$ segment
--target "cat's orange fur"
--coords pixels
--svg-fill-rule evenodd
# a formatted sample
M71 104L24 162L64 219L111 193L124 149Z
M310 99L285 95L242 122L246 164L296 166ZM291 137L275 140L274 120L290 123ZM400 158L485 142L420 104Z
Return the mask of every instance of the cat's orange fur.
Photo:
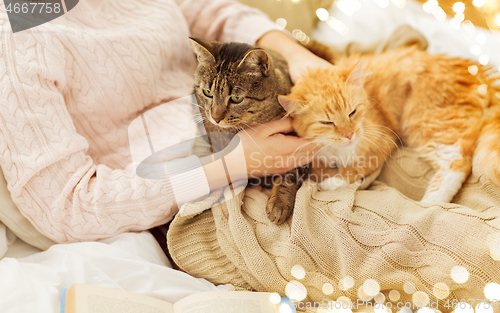
M484 67L472 61L438 55L432 55L415 48L401 48L376 55L365 55L360 63L360 56L353 56L339 60L334 69L323 69L309 73L294 86L290 95L280 97L280 102L294 118L293 124L298 135L312 140L323 147L312 166L311 173L317 176L323 189L334 189L338 187L338 178L350 183L369 174L381 166L398 145L401 138L405 146L416 149L438 170L431 180L422 202L451 201L471 171L475 152L474 166L480 166L491 180L500 186L500 94L492 79L488 79ZM468 69L471 65L479 67L477 75L472 75ZM332 162L336 162L338 168L332 168Z

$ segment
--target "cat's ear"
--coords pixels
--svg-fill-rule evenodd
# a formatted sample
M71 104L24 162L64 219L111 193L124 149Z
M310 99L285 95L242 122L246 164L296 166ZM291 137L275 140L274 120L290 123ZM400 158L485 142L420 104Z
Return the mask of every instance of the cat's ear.
M288 113L292 113L302 106L304 106L304 102L299 100L293 99L289 97L280 95L278 95L278 100L281 105L286 111Z
M361 86L363 86L364 81L365 77L371 75L371 73L369 73L363 72L363 62L364 61L360 60L353 69L347 79L347 82L350 83Z
M238 66L238 70L243 70L248 72L252 72L268 76L271 62L271 60L266 52L263 49L257 48L251 50L247 52Z
M202 40L197 38L193 38L191 37L189 38L192 44L194 53L196 54L198 62L201 63L215 63L215 59L211 52L209 50L211 46L211 44L207 41Z

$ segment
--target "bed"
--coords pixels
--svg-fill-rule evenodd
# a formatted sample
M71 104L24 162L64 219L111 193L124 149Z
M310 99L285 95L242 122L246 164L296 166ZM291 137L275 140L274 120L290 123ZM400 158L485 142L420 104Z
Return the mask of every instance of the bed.
M125 290L155 297L172 302L194 293L213 290L228 290L224 285L217 286L207 281L173 269L152 235L148 232L128 233L97 242L62 244L54 245L44 252L18 239L4 224L0 225L0 312L26 312L55 313L60 311L60 296L62 288L69 288L75 283L84 283ZM345 45L353 41L368 43L389 36L393 30L402 24L408 24L423 34L429 42L428 52L440 53L474 59L486 62L500 75L500 34L470 26L457 28L453 27L448 20L441 22L433 15L424 11L421 3L414 1L356 0L361 5L353 7L352 15L348 16L337 7L331 8L324 21L320 22L310 35L314 39L339 46Z

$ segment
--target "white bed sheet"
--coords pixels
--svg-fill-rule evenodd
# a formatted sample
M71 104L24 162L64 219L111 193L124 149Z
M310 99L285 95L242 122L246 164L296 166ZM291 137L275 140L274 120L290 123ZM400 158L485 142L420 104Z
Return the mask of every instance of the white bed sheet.
M68 288L78 282L125 290L151 296L171 302L175 302L188 295L198 292L216 290L228 290L225 286L217 287L203 279L198 279L171 268L170 264L154 238L149 232L122 234L109 239L98 242L75 243L54 245L46 251L36 253L23 258L4 257L0 262L0 313L29 313L33 312L42 313L60 313L60 296L62 288Z
M194 278L184 273L171 269L167 259L151 234L147 232L123 234L100 242L79 243L56 245L43 252L22 242L18 239L0 223L0 257L5 256L0 262L0 312L5 313L35 312L40 313L58 313L60 309L60 293L62 288L68 288L76 282L105 286L157 297L173 303L183 297L197 292L213 290L227 290L225 286L216 286L202 279ZM448 22L439 22L431 15L422 11L422 5L414 1L406 1L405 8L399 9L391 1L387 8L382 8L373 0L358 0L361 4L361 8L349 17L336 8L330 11L330 16L342 21L349 29L347 36L342 36L324 22L320 23L312 37L331 44L341 45L354 41L368 43L386 37L399 25L407 23L425 35L430 44L429 49L430 53L441 53L475 59L482 55L489 55L489 64L494 64L497 71L500 64L500 34L477 28L472 32L452 28ZM477 34L483 34L487 41L481 45L481 55L472 55L470 51L471 46L477 43Z

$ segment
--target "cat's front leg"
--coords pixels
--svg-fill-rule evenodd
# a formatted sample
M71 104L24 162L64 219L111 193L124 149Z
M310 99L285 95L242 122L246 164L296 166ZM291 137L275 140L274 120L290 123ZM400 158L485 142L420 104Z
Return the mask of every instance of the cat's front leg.
M303 172L304 168L297 168L283 175L278 176L274 178L272 190L266 206L266 212L270 220L275 224L281 224L285 222L293 212L295 202L296 194L302 182L301 176Z

